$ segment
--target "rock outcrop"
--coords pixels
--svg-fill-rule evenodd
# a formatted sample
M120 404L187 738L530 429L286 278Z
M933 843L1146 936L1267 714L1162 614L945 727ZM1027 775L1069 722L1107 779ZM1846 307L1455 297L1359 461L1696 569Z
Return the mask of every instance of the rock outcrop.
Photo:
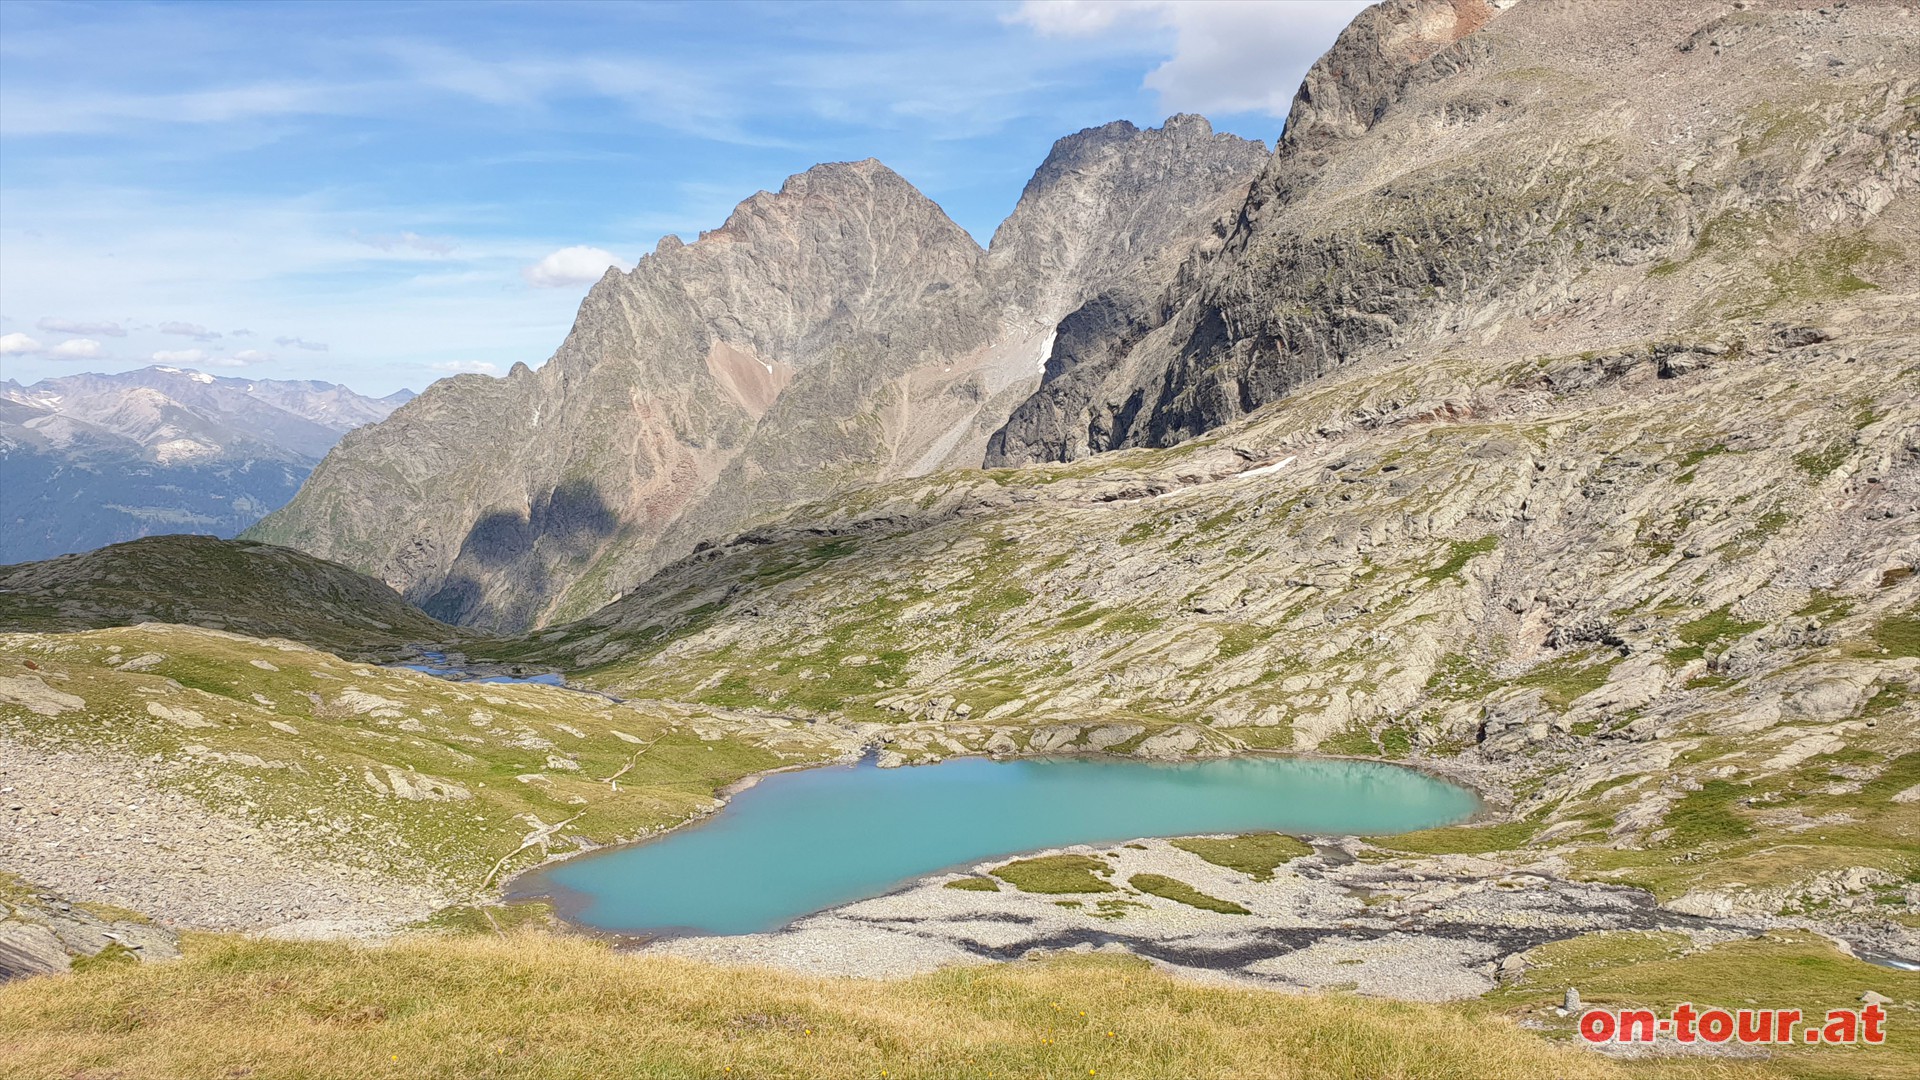
M180 956L177 935L133 913L73 902L57 894L25 884L0 873L0 982L30 975L65 972L73 969L76 960L108 963L170 960Z

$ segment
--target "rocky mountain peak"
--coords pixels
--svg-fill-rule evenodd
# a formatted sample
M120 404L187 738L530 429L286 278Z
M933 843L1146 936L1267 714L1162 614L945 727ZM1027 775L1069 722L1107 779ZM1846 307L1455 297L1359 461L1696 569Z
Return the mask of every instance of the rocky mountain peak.
M1100 294L1149 264L1183 255L1211 221L1239 205L1248 184L1269 156L1263 143L1215 132L1205 118L1183 113L1170 118L1159 128L1141 129L1125 120L1083 130L1058 140L1026 186L1017 207L996 231L988 253L996 285L1015 309L1049 326L1086 299Z
M912 184L875 159L817 165L741 202L723 223L691 244L663 242L629 271L612 270L590 290L554 360L536 370L517 363L505 380L461 379L438 382L387 425L366 433L323 464L313 485L258 532L370 571L441 617L496 626L523 626L544 619L557 603L589 610L608 599L605 582L628 583L771 503L828 491L922 456L932 438L980 402L970 391L947 395L948 365L985 347L999 328L979 245ZM398 504L418 512L404 523L377 521L380 507ZM566 594L595 562L599 578L569 598ZM358 521L352 529L309 526L329 519ZM449 487L445 478L473 470L471 480Z
M927 297L980 296L983 253L970 235L908 181L876 159L824 163L788 177L777 192L760 191L739 203L720 228L704 231L691 246L667 237L629 273L613 272L589 294L572 336L559 354L564 367L602 363L607 351L595 343L595 329L670 318L691 322L690 332L665 333L663 323L647 331L666 353L684 353L683 365L704 365L712 349L735 350L764 366L804 366L847 341L847 335L891 328L891 339L906 345L917 338L910 326L942 318L939 305L922 304Z
M830 193L843 187L870 187L896 185L911 188L911 184L876 158L870 157L858 161L818 163L801 172L789 176L783 183L779 193L783 195L805 195L820 192Z
M1519 0L1386 0L1362 11L1339 37L1331 50L1310 68L1289 111L1283 142L1296 145L1321 139L1354 137L1370 129L1387 106L1400 95L1409 72L1452 44L1482 28Z
M1200 117L1175 117L1159 129L1116 123L1061 140L988 254L933 201L877 159L819 164L741 202L721 225L690 244L666 237L630 271L611 270L589 293L554 360L536 370L517 364L507 379L444 379L384 425L358 433L325 461L300 496L252 534L367 570L446 620L512 629L594 609L670 561L768 511L881 479L983 460L986 438L1036 383L1054 321L1089 294L1148 291L1243 195L1268 154L1263 144L1216 133Z
M829 231L852 218L866 218L879 211L897 216L898 225L924 230L940 242L978 251L978 245L934 202L903 177L873 157L858 161L822 163L788 177L777 192L760 191L740 203L720 228L703 232L700 240L751 241L767 240L769 230L808 226L802 239L831 241L843 235Z
M1454 348L1473 356L1591 349L1821 304L1889 288L1868 268L1902 243L1897 206L1911 201L1913 156L1896 151L1912 122L1898 67L1915 53L1911 19L1886 6L1858 6L1807 19L1785 5L1741 10L1737 48L1682 50L1685 41L1721 40L1725 8L1710 4L1499 5L1471 0L1392 0L1364 11L1305 80L1281 145L1253 184L1217 259L1185 268L1176 289L1146 305L1085 306L1064 321L1043 388L1014 411L988 450L990 465L1071 459L1127 446L1171 446L1254 411L1350 365ZM1881 65L1811 65L1806 59L1872 39ZM1836 123L1833 101L1847 101L1855 119ZM1850 278L1819 269L1844 261Z

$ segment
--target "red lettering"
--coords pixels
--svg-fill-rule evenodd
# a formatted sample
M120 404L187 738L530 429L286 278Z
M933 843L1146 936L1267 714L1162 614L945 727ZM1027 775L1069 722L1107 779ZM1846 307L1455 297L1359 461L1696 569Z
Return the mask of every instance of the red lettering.
M1739 1023L1738 1038L1741 1043L1764 1043L1769 1041L1773 1014L1771 1010L1740 1009L1737 1014Z
M1728 1041L1734 1033L1735 1024L1733 1016L1728 1011L1715 1009L1706 1012L1699 1017L1699 1033L1702 1038L1711 1043L1720 1043Z
M1598 1043L1609 1041L1614 1037L1616 1027L1615 1018L1610 1012L1600 1009L1591 1009L1584 1013L1579 1020L1578 1029L1582 1038L1589 1042Z
M1864 1024L1863 1039L1870 1044L1879 1044L1885 1041L1885 1033L1881 1026L1885 1018L1885 1011L1877 1004L1869 1004L1860 1012Z
M1781 1010L1775 1014L1775 1036L1774 1041L1784 1043L1791 1041L1793 1028L1802 1018L1802 1013L1798 1010Z
M1689 1003L1683 1003L1676 1006L1672 1014L1675 1040L1682 1043L1692 1043L1696 1037L1693 1026L1696 1015Z
M1656 1026L1656 1015L1650 1010L1625 1010L1620 1013L1618 1039L1622 1042L1655 1042Z
M1830 1010L1828 1014L1821 1041L1827 1043L1853 1043L1858 1035L1858 1015L1851 1010Z

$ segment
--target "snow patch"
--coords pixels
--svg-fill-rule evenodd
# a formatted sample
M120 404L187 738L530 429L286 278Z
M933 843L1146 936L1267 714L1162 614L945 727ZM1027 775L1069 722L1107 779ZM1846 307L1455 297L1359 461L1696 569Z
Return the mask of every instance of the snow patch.
M1272 474L1284 468L1295 460L1295 456L1289 456L1283 460L1270 464L1243 471L1235 475L1233 479L1243 479Z
M1058 334L1057 325L1054 329L1050 330L1039 351L1036 370L1044 373Z

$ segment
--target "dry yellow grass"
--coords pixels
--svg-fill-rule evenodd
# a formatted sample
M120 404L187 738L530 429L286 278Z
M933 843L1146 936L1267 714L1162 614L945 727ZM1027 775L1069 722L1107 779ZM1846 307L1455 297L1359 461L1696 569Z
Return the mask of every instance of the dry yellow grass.
M1622 1075L1621 1067L1589 1051L1543 1039L1497 1017L1468 1018L1444 1007L1203 987L1176 981L1136 961L1093 958L951 970L899 982L809 978L622 954L582 939L524 931L507 937L416 938L381 947L196 937L183 961L33 979L0 986L0 1074L9 1077L249 1077L872 1077L1161 1077L1578 1078ZM1749 1075L1746 1068L1678 1064L1676 1076Z

